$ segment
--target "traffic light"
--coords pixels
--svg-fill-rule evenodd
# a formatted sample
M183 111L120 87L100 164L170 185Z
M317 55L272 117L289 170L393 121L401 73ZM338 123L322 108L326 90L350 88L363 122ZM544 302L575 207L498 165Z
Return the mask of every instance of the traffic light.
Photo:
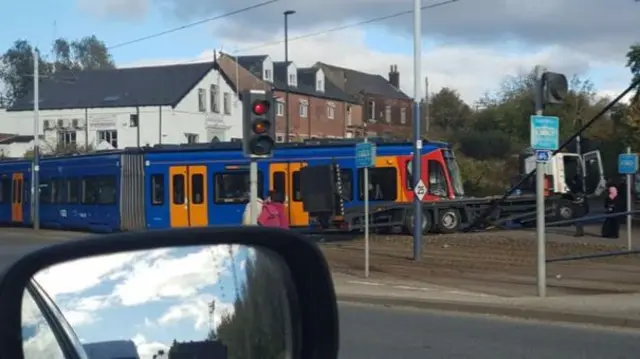
M275 144L275 134L276 126L274 112L275 114L275 107L273 103L273 93L268 91L251 90L242 92L243 112L243 149L245 156L255 158L271 157Z
M568 92L568 82L566 76L563 74L552 72L544 72L542 75L542 89L543 99L544 103L553 104L557 104L562 103Z

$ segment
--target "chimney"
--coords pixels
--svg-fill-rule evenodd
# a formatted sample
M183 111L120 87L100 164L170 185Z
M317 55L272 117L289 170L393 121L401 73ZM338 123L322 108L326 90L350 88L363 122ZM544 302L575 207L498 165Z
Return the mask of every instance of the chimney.
M399 73L397 69L397 65L391 65L390 68L389 76L388 80L391 85L398 89L399 89Z

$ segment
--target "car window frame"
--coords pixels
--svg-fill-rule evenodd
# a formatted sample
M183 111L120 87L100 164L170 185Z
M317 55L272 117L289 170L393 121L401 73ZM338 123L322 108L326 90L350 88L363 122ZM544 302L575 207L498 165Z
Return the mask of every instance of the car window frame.
M89 358L75 332L55 303L41 286L32 278L25 288L30 294L47 323L51 329L66 359L89 359Z

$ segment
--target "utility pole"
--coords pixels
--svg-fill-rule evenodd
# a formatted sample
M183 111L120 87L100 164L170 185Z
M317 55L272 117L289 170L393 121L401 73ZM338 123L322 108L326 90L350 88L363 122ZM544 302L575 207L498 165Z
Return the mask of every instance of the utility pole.
M295 10L288 10L283 13L284 17L284 35L285 57L286 75L285 84L286 82L285 91L285 104L284 108L285 114L285 143L290 143L290 124L289 97L290 89L288 69L289 60L288 55L288 16L295 14Z
M421 120L420 111L420 105L419 101L420 97L421 65L421 0L414 0L414 95L413 128L414 145L413 164L413 184L414 192L421 182L421 164L420 164L422 144L420 130L420 124ZM413 249L413 257L414 261L419 261L421 257L422 231L422 205L421 200L415 192L414 195L414 218Z
M39 167L39 88L39 55L37 49L33 49L34 69L33 79L34 83L33 88L34 118L33 127L34 140L33 159L32 192L33 214L33 230L40 230L40 219L39 212L40 202Z

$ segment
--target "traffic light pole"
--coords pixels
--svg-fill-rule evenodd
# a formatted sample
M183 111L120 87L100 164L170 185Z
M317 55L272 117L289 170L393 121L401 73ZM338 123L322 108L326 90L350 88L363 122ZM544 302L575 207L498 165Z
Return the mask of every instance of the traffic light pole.
M419 100L420 96L421 62L421 0L414 0L414 103L413 118L414 144L413 167L413 184L414 192L421 180L421 152L420 117L420 107ZM421 199L414 193L414 216L413 251L413 257L414 261L420 261L422 249L422 206Z
M545 190L544 178L545 172L545 164L541 161L536 161L536 218L537 250L537 292L539 297L546 297L546 255L545 210L545 198L544 194ZM535 110L537 116L542 116L544 107L543 100L543 70L540 66L536 66L536 73Z
M258 211L258 179L257 181L258 173L257 159L251 157L250 162L250 220L252 225L257 225Z

